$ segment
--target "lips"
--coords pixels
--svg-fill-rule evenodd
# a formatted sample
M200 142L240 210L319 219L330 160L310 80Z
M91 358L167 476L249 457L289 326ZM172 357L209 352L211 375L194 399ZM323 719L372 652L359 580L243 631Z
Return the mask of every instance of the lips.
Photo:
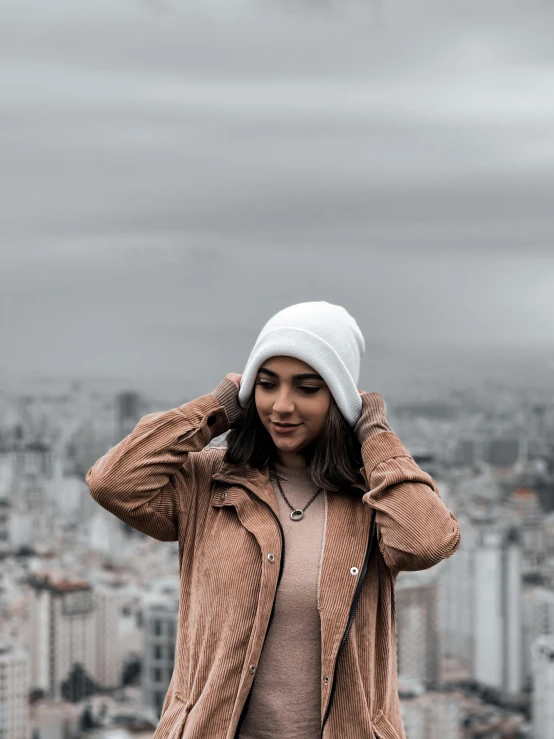
M271 422L274 428L277 432L282 433L292 432L301 425L299 424L280 424L273 422Z

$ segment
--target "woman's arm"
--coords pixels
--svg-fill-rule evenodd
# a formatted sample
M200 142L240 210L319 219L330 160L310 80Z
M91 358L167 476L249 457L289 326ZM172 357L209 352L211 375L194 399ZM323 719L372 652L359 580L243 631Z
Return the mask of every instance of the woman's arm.
M377 393L362 393L362 413L355 430L362 446L363 467L361 472L366 482L368 491L363 497L364 501L377 510L376 519L379 535L379 545L385 561L392 571L427 569L453 554L459 546L461 539L459 525L453 513L445 506L434 479L420 468L398 437L391 430L387 420L384 399Z
M141 419L131 433L99 459L87 472L85 479L93 498L103 507L134 528L162 541L174 541L178 539L178 516L188 512L182 509L189 505L192 492L195 488L194 474L189 461L189 453L201 451L212 439L228 430L231 420L239 410L235 400L238 388L230 379L225 379L213 392L170 410L148 414Z

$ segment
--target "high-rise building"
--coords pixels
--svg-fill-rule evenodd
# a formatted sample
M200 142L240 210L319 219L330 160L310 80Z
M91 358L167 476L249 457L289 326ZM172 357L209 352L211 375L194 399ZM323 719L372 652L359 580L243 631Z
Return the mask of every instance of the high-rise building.
M554 636L541 636L536 639L532 646L533 699L532 705L533 738L538 739L554 739Z
M74 582L46 575L42 577L34 576L30 578L31 591L29 647L30 651L31 689L40 690L47 696L55 700L63 698L62 684L71 677L72 671L76 670L82 684L77 689L84 695L87 691L87 683L93 679L96 666L96 628L95 609L92 589L87 582Z
M532 414L529 420L528 430L530 446L533 453L545 458L549 456L550 450L547 431L547 407L542 404L535 404L532 408Z
M545 548L545 558L554 561L554 511L553 511L546 514L543 518L543 526L545 541L544 540Z
M142 410L143 406L141 396L138 392L126 391L118 394L116 401L117 415L117 420L116 427L118 438L114 441L118 442L129 435L143 415Z
M537 493L534 489L525 486L521 486L512 492L510 499L510 505L521 522L522 562L524 570L533 571L542 564L545 556L546 546L544 520L544 514Z
M464 536L457 555L441 563L440 577L442 585L442 607L446 653L467 666L469 674L482 685L515 694L521 692L523 685L523 668L521 578L522 561L520 532L503 513L500 507L489 503L481 510L474 506L470 514L460 514L458 518Z
M420 680L428 688L437 687L441 681L441 635L439 601L439 584L436 573L430 570L401 573L397 581L396 588L397 660L399 676Z
M554 636L554 591L539 585L525 585L523 593L523 670L525 683L530 687L532 679L532 645L539 636L548 635Z
M522 460L526 458L525 439L517 437L504 437L500 438L494 438L489 440L484 457L485 461L495 467L505 468L512 467Z
M473 435L459 438L451 455L451 460L454 465L464 467L473 467L478 465L482 461L486 448L485 440L476 434Z
M28 739L29 725L29 707L28 696L29 690L28 667L28 657L26 652L18 646L9 643L6 639L1 639L0 644L0 739Z
M96 642L97 646L96 651L95 678L98 685L105 689L118 688L121 684L124 655L123 656L120 629L121 610L129 597L126 587L121 586L101 584L95 586L94 597L96 608L96 627L97 633Z
M471 675L473 667L474 641L474 604L472 600L474 588L474 570L475 562L472 554L475 545L476 533L467 515L461 511L457 516L462 534L462 540L459 549L454 556L442 562L437 566L441 587L441 624L445 656L454 658L462 674Z
M512 527L506 531L491 529L489 524L480 527L478 545L473 555L475 559L474 573L475 595L474 628L475 632L474 677L479 683L512 693L519 693L522 688L522 616L521 593L521 547L518 530Z
M0 498L0 555L4 555L10 551L11 544L10 529L10 504L7 498Z
M157 595L152 597L144 604L143 611L144 645L144 655L142 671L142 684L144 703L152 708L155 713L159 718L172 675L174 666L177 614L178 616L178 598L171 595Z
M98 505L89 494L89 497L98 509L89 514L86 521L83 525L83 529L86 533L86 540L90 550L103 553L105 557L113 562L120 562L124 561L126 555L120 522L109 512Z
M46 479L51 479L53 472L53 454L52 449L49 445L42 442L36 441L29 442L24 439L21 432L11 441L0 446L0 459L9 464L13 470L15 477L19 477L25 475L37 475Z

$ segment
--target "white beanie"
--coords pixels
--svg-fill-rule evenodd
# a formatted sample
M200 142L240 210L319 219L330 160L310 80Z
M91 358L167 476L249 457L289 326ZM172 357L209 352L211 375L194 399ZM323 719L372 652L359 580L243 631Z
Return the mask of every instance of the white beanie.
M274 356L290 356L301 360L313 367L326 382L340 411L353 428L361 415L362 402L357 387L360 369L360 361L365 349L364 338L355 320L343 307L323 301L299 303L288 307L275 314L263 327L249 356L241 379L238 400L241 407L245 407L253 391L257 373L264 361Z

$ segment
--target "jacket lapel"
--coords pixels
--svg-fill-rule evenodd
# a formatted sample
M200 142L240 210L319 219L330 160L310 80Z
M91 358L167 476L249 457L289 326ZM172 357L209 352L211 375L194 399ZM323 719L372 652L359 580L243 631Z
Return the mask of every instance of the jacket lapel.
M224 463L220 469L211 476L213 480L246 487L249 489L272 509L276 516L278 516L278 509L272 485L269 476L269 468L266 466L260 470L247 464L239 466L228 463Z

